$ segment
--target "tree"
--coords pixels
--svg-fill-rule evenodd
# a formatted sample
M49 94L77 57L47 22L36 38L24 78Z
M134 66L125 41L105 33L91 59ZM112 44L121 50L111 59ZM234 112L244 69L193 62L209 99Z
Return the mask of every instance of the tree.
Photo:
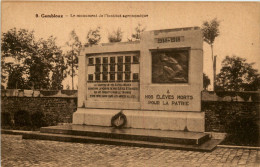
M24 69L20 66L19 65L13 66L10 65L10 69L8 77L7 89L15 89L19 88L22 89L26 89L27 87L26 83L23 77L23 71Z
M56 38L54 39L50 39L49 43L50 42L52 47L50 48L53 52L53 56L51 58L51 74L52 72L51 81L51 89L55 90L59 90L63 89L62 81L63 81L65 77L66 79L67 73L66 71L67 69L68 68L65 63L65 56L62 51L60 47L57 46L55 42Z
M109 34L108 39L110 43L119 42L123 41L122 40L123 32L122 33L121 28L116 29L118 30L112 32L112 33Z
M51 89L56 90L62 90L63 88L62 82L67 75L66 70L67 70L67 66L65 65L65 61L63 55L62 56L58 56L55 60L56 64L55 62L55 67L53 67L52 74L52 80Z
M231 57L227 56L226 57L222 62L222 67L219 74L217 75L216 84L216 88L217 90L226 91L254 91L258 89L259 89L259 75L257 70L252 67L253 63L248 63L247 64L246 59L234 56Z
M141 39L141 34L145 31L146 27L143 27L141 23L138 23L137 27L135 27L135 32L132 34L130 39L127 40L129 41L136 41Z
M62 56L62 50L56 44L56 39L52 35L46 40L40 38L37 42L34 36L34 32L23 29L16 30L16 28L13 28L2 34L1 48L2 58L2 65L4 65L4 68L2 68L2 74L3 72L6 78L8 75L8 88L13 88L26 89L30 88L41 89L47 89L51 88L52 79L51 76L52 71L56 66L60 66L59 61L57 61L57 58ZM6 62L6 59L11 59L11 63Z
M212 62L214 62L213 45L216 37L218 37L220 33L219 30L220 21L217 20L217 18L212 19L214 20L208 21L204 21L202 26L203 40L210 45L211 49ZM214 91L215 81L215 69L213 64L213 89Z
M60 66L63 64L59 64L60 62L56 60L59 59L62 55L62 50L56 44L56 38L52 36L50 36L47 40L41 39L43 38L40 39L36 42L34 47L37 52L36 53L34 52L31 56L26 59L24 63L28 66L28 73L29 75L28 80L28 84L34 89L50 89L52 86L52 80L51 75L56 66Z
M16 58L14 59L18 62L20 62L27 57L34 51L34 46L33 48L35 41L34 33L33 31L29 31L25 29L22 29L16 30L16 28L15 28L8 30L6 33L2 33L1 49L2 55L5 58L9 57Z
M1 88L4 89L5 88L4 83L5 85L8 76L7 75L7 69L8 71L7 67L7 63L6 63L4 58L3 57L2 55L1 57Z
M77 76L76 71L78 68L78 57L80 53L80 49L82 48L82 45L74 29L70 34L70 38L68 42L66 42L66 45L70 48L69 52L68 50L66 55L67 61L67 65L71 68L68 68L68 75L71 76L72 82L72 90L74 90L74 76Z
M34 48L35 40L34 33L33 31L29 31L25 29L21 29L17 30L16 28L12 28L5 33L2 33L1 48L1 64L2 66L1 71L2 83L5 82L8 77L7 83L8 87L15 88L26 88L27 82L27 68L24 63L25 60L29 57L35 52Z
M96 45L100 42L101 38L100 31L101 27L97 27L97 28L93 30L91 28L89 31L87 35L87 43L84 45L88 47L89 46Z
M210 84L210 80L206 74L204 72L203 75L203 86L204 90L208 90L207 89Z

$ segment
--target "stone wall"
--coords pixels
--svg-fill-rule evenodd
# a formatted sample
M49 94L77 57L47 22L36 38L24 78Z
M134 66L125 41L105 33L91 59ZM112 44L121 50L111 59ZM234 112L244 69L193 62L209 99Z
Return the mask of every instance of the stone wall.
M257 146L260 146L259 137L260 122L259 115L260 110L259 96L259 92L202 92L202 111L205 111L205 131L212 132L224 132L228 134L223 144L234 145Z
M237 120L235 121L239 121L237 117L240 117L240 119L246 118L256 122L259 126L260 125L259 120L259 103L255 102L247 103L249 102L228 102L208 101L203 101L202 104L202 111L205 111L205 130L207 131L222 132L227 132L228 130L227 124L232 121Z
M58 123L65 122L71 122L73 112L75 112L77 108L77 91L66 90L58 91L43 91L21 90L1 90L1 112L10 112L12 116L16 112L19 110L25 110L33 113L37 111L42 111L50 119L54 122ZM234 92L229 93L217 92L202 92L202 111L205 111L205 127L206 131L223 132L228 132L227 125L232 119L244 118L251 119L255 120L259 127L260 124L259 121L259 92L248 92L244 93L238 92L234 94Z
M228 124L237 119L236 122L240 121L244 119L250 119L260 126L259 116L260 108L259 96L259 92L202 92L202 109L205 113L205 130L207 131L224 132L228 132L229 130Z
M77 91L64 90L60 91L42 91L22 90L1 90L1 112L7 112L11 113L11 117L13 117L15 112L21 110L25 110L32 114L38 111L42 111L46 115L47 121L49 125L53 125L58 123L67 122L72 122L72 114L76 111L77 105Z

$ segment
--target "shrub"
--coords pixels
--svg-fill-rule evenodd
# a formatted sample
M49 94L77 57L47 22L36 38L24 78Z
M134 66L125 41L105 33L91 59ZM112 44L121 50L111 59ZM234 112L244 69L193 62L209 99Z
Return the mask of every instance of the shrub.
M59 120L58 114L56 113L46 113L46 125L49 126L54 126L58 124Z
M1 125L4 126L12 125L11 118L11 114L8 112L1 112Z
M223 144L233 145L256 146L260 146L259 135L259 128L260 124L258 108L259 103L247 102L202 102L202 110L206 112L205 119L205 127L206 131L224 132L228 134Z
M43 112L39 111L36 112L31 115L31 121L33 126L39 128L45 126L46 126L45 116Z
M31 124L31 118L29 112L25 110L20 110L16 112L15 111L14 117L15 125L18 126L30 126Z
M228 119L226 121L226 132L229 134L226 140L232 143L234 143L238 145L242 145L259 146L259 140L258 142L259 132L259 128L257 124L258 118L256 112L250 112L236 111L238 112L234 113L228 115Z

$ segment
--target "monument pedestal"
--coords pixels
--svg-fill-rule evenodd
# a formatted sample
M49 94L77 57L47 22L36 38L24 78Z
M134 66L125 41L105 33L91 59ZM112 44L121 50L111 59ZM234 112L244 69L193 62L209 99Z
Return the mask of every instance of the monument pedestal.
M73 124L86 125L107 126L111 126L111 121L112 117L121 111L126 115L127 121L125 127L130 128L152 129L167 130L175 130L197 132L204 132L205 122L204 124L205 116L205 112L184 112L162 111L154 111L132 110L124 110L102 109L96 109L78 108L77 111L73 115Z

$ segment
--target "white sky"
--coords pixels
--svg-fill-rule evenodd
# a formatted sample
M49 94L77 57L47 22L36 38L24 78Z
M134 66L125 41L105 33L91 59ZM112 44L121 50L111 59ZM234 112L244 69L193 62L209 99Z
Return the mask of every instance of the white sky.
M214 54L217 55L217 74L221 67L221 61L228 55L236 55L245 58L250 62L254 62L257 64L254 67L260 70L259 62L260 58L260 2L254 2L248 3L244 2L2 2L1 8L2 22L2 27L1 31L5 32L13 27L34 30L36 36L46 38L51 35L57 36L57 41L59 46L64 46L69 37L69 33L74 29L82 42L85 42L86 35L89 29L101 26L102 28L101 34L103 38L101 42L107 42L107 34L119 27L124 31L124 40L126 41L131 34L138 23L142 23L149 30L175 28L184 27L201 26L203 21L212 19L216 17L221 21L220 26L220 36L216 38L214 48ZM63 15L78 14L148 14L149 16L145 18L78 18L66 17L61 19L55 18L36 18L35 14L61 14ZM211 79L212 73L212 67L210 47L205 42L204 47L204 71ZM71 80L65 80L65 88L68 83Z

